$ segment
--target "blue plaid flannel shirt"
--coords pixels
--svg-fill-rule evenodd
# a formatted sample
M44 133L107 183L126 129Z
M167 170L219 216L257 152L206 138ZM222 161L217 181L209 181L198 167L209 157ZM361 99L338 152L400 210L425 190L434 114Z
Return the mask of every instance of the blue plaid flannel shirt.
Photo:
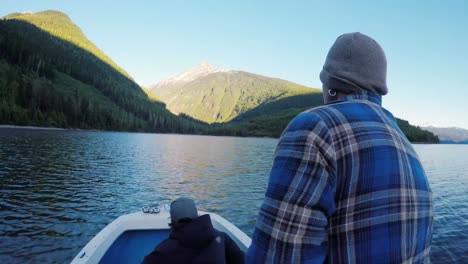
M432 194L423 168L412 146L397 125L391 113L381 107L381 96L368 93L350 95L340 101L303 112L290 123L283 133L278 143L265 197L259 213L251 245L247 253L247 263L430 263L430 247L432 232Z

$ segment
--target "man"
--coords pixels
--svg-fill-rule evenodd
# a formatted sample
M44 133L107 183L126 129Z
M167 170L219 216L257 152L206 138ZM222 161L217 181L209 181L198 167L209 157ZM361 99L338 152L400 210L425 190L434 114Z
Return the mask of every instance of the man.
M175 263L179 264L188 263L210 263L214 264L223 263L244 263L244 254L232 239L226 234L213 228L209 214L205 215L199 216L194 201L188 198L180 198L173 201L170 208L171 224L171 233L169 238L163 241L156 247L152 253L145 257L143 263L147 264L152 263L171 263Z
M320 76L322 82L325 105L301 113L288 126L283 133L278 144L264 201L261 207L253 237L252 244L247 253L247 262L252 263L429 263L432 226L432 194L423 168L412 146L397 125L392 114L381 106L381 97L387 93L386 76L387 63L384 52L376 41L361 33L351 33L340 36L331 48Z

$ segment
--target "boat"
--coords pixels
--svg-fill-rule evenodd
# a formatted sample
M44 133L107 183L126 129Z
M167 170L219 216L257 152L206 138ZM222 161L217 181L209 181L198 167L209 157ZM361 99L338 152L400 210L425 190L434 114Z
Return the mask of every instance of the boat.
M169 205L165 205L149 208L143 208L142 211L128 214L120 216L100 231L97 235L93 237L71 262L72 264L113 263L141 263L145 256L152 252L156 245L168 237L170 232L170 228L168 224L170 223ZM217 230L224 232L232 238L242 251L246 252L251 243L251 238L231 223L219 215L214 213L199 211L199 215L209 214L211 218L213 225Z

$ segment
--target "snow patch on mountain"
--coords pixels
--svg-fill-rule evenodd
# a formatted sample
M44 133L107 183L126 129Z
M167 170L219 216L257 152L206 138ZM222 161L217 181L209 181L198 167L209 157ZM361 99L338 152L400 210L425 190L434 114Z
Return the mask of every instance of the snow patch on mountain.
M154 85L150 86L152 90L153 89L157 89L159 87L174 83L184 83L192 81L196 79L213 73L220 72L228 72L229 70L218 68L216 68L207 62L203 61L198 65L188 70L173 76L161 81Z

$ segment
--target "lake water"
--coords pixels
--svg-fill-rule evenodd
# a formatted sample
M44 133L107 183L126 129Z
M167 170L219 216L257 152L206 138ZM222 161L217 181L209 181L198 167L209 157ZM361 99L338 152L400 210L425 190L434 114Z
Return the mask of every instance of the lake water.
M122 214L138 211L141 207L167 202L180 196L190 196L196 200L200 209L217 213L235 224L250 236L253 231L258 210L262 201L277 139L169 135L125 133L19 129L1 128L0 133L0 263L16 263L41 262L60 263L69 262L89 240L107 224ZM434 195L434 227L432 257L434 263L462 262L468 260L468 145L414 145L426 169Z

